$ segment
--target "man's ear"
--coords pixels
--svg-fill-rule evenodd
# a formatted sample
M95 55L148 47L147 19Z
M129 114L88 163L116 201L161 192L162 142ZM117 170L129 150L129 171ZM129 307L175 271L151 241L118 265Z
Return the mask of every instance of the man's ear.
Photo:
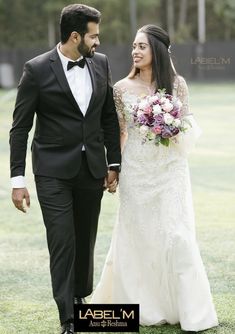
M78 32L74 31L73 31L70 36L70 40L74 43L76 43L76 44L81 42L81 36Z

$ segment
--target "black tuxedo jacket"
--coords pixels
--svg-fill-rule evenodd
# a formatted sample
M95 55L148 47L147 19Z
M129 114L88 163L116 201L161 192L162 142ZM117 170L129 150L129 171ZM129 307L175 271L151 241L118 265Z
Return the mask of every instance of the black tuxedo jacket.
M121 162L119 127L113 99L109 67L107 58L104 54L95 53L94 57L86 59L92 82L93 91L88 109L84 117L70 90L58 53L56 48L25 63L24 71L18 87L18 91L13 118L13 125L10 133L11 161L11 177L25 174L25 163L28 134L33 124L33 120L36 112L36 123L34 136L32 144L32 154L33 172L37 175L48 176L66 179L74 177L78 172L80 167L82 146L84 145L90 170L95 178L103 178L107 172L107 164L117 163Z

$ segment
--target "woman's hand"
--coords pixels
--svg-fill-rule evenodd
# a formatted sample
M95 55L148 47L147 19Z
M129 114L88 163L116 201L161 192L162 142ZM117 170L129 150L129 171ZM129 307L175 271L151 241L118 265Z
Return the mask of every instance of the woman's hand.
M107 177L107 186L108 192L113 193L117 192L116 191L116 189L118 185L118 173L115 171L109 171Z

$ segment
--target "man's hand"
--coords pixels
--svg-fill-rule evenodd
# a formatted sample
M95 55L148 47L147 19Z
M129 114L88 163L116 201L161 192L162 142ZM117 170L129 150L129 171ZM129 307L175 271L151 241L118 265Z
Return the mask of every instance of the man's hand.
M118 176L119 176L117 172L115 171L109 171L107 176L106 179L108 191L111 193L115 193L116 191L116 190L118 183Z
M30 207L30 197L27 188L13 188L12 191L12 200L16 208L21 211L25 213L26 213L26 210L23 204L24 200L28 208Z

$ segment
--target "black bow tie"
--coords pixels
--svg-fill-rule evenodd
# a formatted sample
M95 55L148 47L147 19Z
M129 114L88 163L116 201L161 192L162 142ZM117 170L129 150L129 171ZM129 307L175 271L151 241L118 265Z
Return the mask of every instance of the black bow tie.
M68 61L67 68L67 70L69 70L75 66L80 66L78 67L84 68L85 64L86 63L85 58L83 58L78 61L73 61L75 62L71 61Z

